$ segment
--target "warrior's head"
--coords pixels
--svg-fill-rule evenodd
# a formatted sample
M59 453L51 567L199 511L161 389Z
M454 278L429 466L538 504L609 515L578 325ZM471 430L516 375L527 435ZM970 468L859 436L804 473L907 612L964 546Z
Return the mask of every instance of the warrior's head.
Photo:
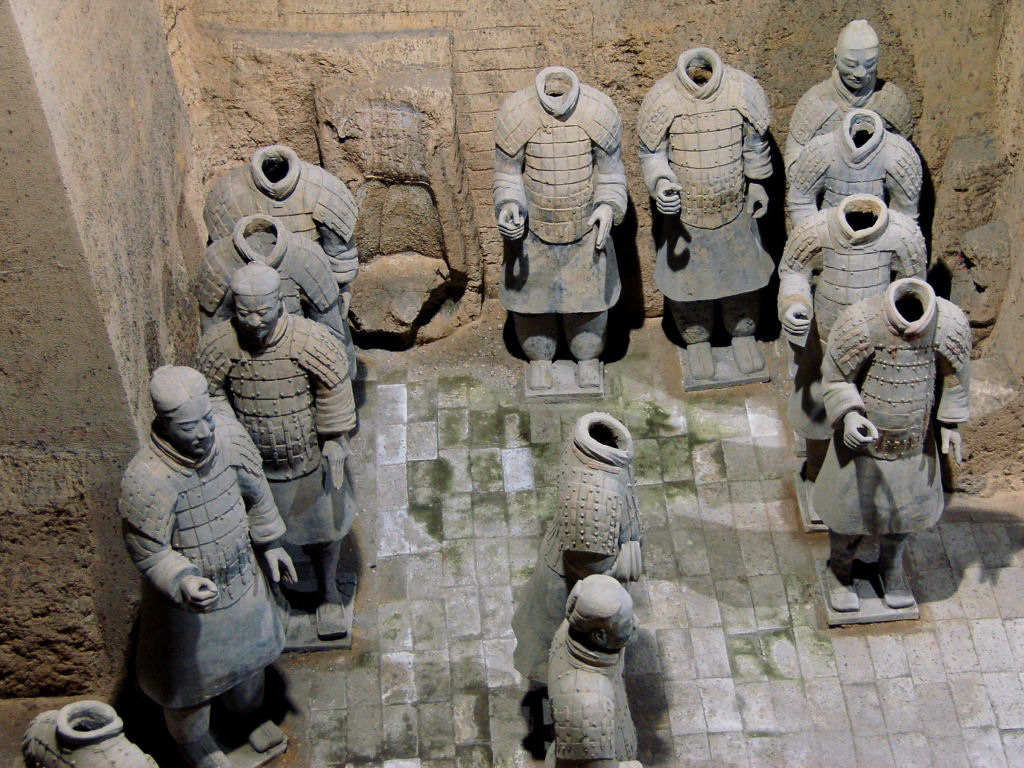
M208 391L208 383L202 374L190 367L165 365L157 369L152 375L149 388L156 416L153 426L154 431L183 456L194 461L200 461L208 456L214 445L214 422Z
M234 313L236 329L244 341L256 347L266 346L272 337L283 312L283 305L281 297L281 280L276 270L262 263L252 262L234 271L231 280L231 289L234 296Z
M616 579L606 575L594 574L576 583L568 599L566 607L566 616L572 636L587 647L607 652L617 651L627 644L635 629L632 600L629 594Z
M877 73L879 50L879 39L875 31L866 20L860 19L851 22L840 32L834 52L835 68L843 84L851 93L859 95L868 93L874 89Z

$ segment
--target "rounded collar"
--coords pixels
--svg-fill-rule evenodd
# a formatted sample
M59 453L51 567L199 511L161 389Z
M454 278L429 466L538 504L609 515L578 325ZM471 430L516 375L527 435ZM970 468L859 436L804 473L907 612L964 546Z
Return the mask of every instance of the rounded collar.
M232 239L236 249L246 262L264 263L275 268L280 264L287 248L289 232L277 218L263 214L253 214L239 219L233 232ZM275 240L274 246L268 254L264 254L252 246L247 239L248 235L260 231L272 234Z
M574 109L578 101L580 90L580 83L576 74L570 69L560 66L553 66L542 69L535 78L535 86L540 103L546 111L556 117L562 117ZM548 79L556 76L567 77L571 83L569 90L563 94L555 96L547 94L545 90L545 85Z
M268 196L279 200L287 197L293 192L299 179L301 162L294 150L284 145L277 144L261 148L254 153L250 162L250 168L254 182L258 189ZM264 160L277 159L283 160L287 163L288 169L284 177L275 182L268 179L263 169Z
M884 121L876 112L867 109L855 108L847 111L841 124L837 129L840 134L840 143L843 153L850 164L856 167L865 164L878 152L886 132ZM859 123L870 122L872 131L870 136L864 144L857 146L854 142L854 136Z
M102 702L91 700L83 700L66 705L57 712L56 729L60 743L84 745L93 744L117 736L123 732L123 722L111 706Z
M876 240L884 233L888 225L888 208L881 199L873 195L862 193L846 196L833 210L833 217L836 234L842 242L855 246L861 246ZM863 229L853 229L845 215L850 212L874 212L876 216L875 222L870 226Z
M628 429L620 422L609 414L598 412L591 412L583 416L576 422L573 432L573 446L583 456L593 461L618 467L627 467L633 456L633 444ZM610 444L594 437L591 429L597 425L611 432L614 444Z
M934 322L937 310L937 303L934 291L926 282L918 278L903 278L895 281L888 286L884 294L883 305L886 322L894 334L909 338L922 336ZM907 296L916 296L922 305L922 314L918 319L911 321L901 315L896 305L896 301Z
M683 52L678 59L676 70L676 74L687 93L697 98L710 98L720 87L724 72L724 65L719 55L712 49L705 47L696 47ZM690 76L687 70L694 65L703 65L711 71L711 75L707 82L700 84L694 81Z

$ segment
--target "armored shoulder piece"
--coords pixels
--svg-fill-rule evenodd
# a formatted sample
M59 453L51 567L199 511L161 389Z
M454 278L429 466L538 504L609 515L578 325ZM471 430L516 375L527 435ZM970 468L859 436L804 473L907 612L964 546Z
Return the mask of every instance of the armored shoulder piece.
M611 99L607 95L588 85L581 84L578 102L574 114L592 141L606 153L611 154L619 150L621 145L622 126L619 114Z
M247 162L220 175L207 195L204 207L203 216L211 241L231 236L236 222L239 218L253 213L252 204L251 170Z
M817 133L821 127L838 108L827 95L827 89L832 87L828 80L817 84L804 93L798 101L791 116L789 126L789 134L801 145L807 144Z
M497 115L494 132L496 146L508 155L515 155L529 140L541 125L540 105L535 86L532 85L513 94L504 101Z
M615 693L611 682L602 675L574 669L567 672L556 681L548 681L555 686L551 693L552 716L555 724L555 756L565 760L614 760L616 756L616 732Z
M316 190L313 212L313 219L320 222L339 235L347 242L351 239L356 224L357 208L352 194L342 181L319 166L303 161L301 178L305 184Z
M789 169L788 175L791 187L805 193L814 187L817 182L825 175L832 161L836 156L836 135L830 132L813 138L806 145L796 160Z
M231 274L245 264L234 245L232 238L229 236L218 239L209 245L204 254L197 278L196 293L200 307L207 314L213 314L220 305L229 289Z
M966 315L960 307L949 301L936 296L937 309L936 342L940 354L954 369L959 370L969 362L971 355L971 332L969 322Z
M893 131L905 137L912 136L914 125L912 107L909 99L901 88L892 82L886 81L872 100L871 109L881 115L886 122L891 126Z
M236 331L231 320L227 320L216 324L203 333L200 339L196 367L207 379L211 383L211 387L218 387L233 365L239 350Z
M888 163L887 172L892 181L900 188L909 199L916 200L920 197L923 180L923 172L921 159L916 151L909 141L896 133L891 131L886 131L885 140L890 158Z
M758 134L764 134L769 128L771 116L771 111L767 97L761 85L749 74L741 70L726 65L724 76L737 84L738 96L736 107L753 127Z
M154 456L148 448L143 448L130 462L121 479L121 491L118 507L122 520L132 527L144 531L148 536L169 530L178 494L173 484L172 470Z
M786 243L780 267L783 270L803 271L809 269L812 262L816 255L820 253L828 227L827 210L816 212L794 227Z
M885 236L896 254L903 271L903 276L910 277L923 277L928 265L928 256L926 243L922 233L916 222L907 215L889 208L889 222Z
M674 72L659 79L646 94L637 116L637 131L641 144L652 151L664 137L679 109L679 99L673 80L676 76Z
M251 474L261 474L263 470L263 464L262 459L251 437L238 420L230 415L220 411L215 411L215 432L225 434L222 444L230 450L231 457L230 464Z
M289 320L292 324L292 355L302 368L308 372L327 389L332 389L342 382L348 369L348 361L343 344L330 330L321 324L306 318L289 316Z
M851 378L859 367L873 352L873 341L871 333L871 319L879 315L882 296L874 296L860 301L842 311L833 325L828 340L828 350L837 366L846 378Z
M318 243L303 237L292 237L289 242L287 259L291 262L291 273L296 282L312 304L319 312L327 312L338 300L338 286L331 268L330 261Z

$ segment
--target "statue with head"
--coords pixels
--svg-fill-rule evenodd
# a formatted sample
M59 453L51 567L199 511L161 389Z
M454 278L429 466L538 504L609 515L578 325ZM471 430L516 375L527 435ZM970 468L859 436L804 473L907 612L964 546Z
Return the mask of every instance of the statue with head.
M212 409L206 380L196 369L180 366L162 366L151 377L150 389L155 415L150 436L123 473L119 505L128 552L145 579L140 615L136 673L141 690L163 707L168 728L189 763L200 768L229 768L231 764L209 732L210 702L219 696L228 708L241 712L257 709L263 698L263 669L280 655L285 640L279 616L256 556L259 552L273 581L296 579L291 559L278 542L286 531L250 437L232 415ZM274 731L268 749L278 747L285 737L273 726L262 725L262 732Z
M863 18L851 22L841 30L834 51L834 65L830 78L811 87L799 100L792 114L784 154L785 167L788 171L811 139L831 131L849 109L859 108L869 109L881 115L887 129L909 139L914 129L914 119L910 102L904 91L893 83L877 79L881 43L875 29Z
M256 444L272 494L287 524L286 543L303 549L312 562L318 589L317 632L322 641L346 636L350 628L336 576L342 543L354 520L355 501L346 467L349 434L357 424L347 356L342 342L323 324L285 311L278 272L264 263L252 262L236 270L230 280L234 305L232 318L209 327L201 336L198 367L208 379L215 406L233 410Z
M566 605L566 618L555 637L550 654L548 683L555 738L548 752L546 765L556 768L643 768L636 759L637 747L636 734L629 710L623 679L623 651L636 629L632 600L620 583L610 576L595 573L578 582L571 592Z

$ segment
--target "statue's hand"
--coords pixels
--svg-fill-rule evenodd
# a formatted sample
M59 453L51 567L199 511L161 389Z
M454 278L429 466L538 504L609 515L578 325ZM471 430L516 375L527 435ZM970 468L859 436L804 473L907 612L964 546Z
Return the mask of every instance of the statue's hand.
M844 417L844 431L843 440L845 445L852 450L860 450L875 442L878 438L878 430L864 415L856 411L850 411Z
M664 215L674 215L681 213L681 202L680 193L682 189L681 185L666 178L662 177L657 180L654 197L657 210Z
M747 193L745 203L745 211L755 219L762 217L768 210L769 199L767 193L762 185L757 183L750 183L747 189Z
M940 425L940 449L943 454L949 454L952 448L953 460L958 464L962 464L962 437L955 425L952 426Z
M209 579L193 575L188 575L182 578L179 587L182 599L186 606L192 610L203 613L210 611L219 598L219 590L215 583Z
M322 452L326 460L332 486L336 489L342 488L344 481L344 469L348 454L347 440L338 438L325 441Z
M264 558L269 569L272 581L276 583L282 580L288 584L293 584L297 582L297 573L292 560L289 555L281 545L275 545L268 548L264 553Z
M595 244L596 249L600 250L604 249L605 243L613 221L613 211L611 206L606 203L601 203L595 208L588 221L588 226L592 227L596 226L597 231L596 235Z
M507 239L514 240L522 238L525 233L525 218L524 213L516 201L506 201L502 206L498 216L498 227L502 236Z
M627 541L622 546L612 568L611 576L622 582L637 581L642 574L642 551L639 541Z
M803 303L798 301L790 305L785 311L781 319L781 323L784 330L790 335L799 337L807 333L810 327L812 310Z

